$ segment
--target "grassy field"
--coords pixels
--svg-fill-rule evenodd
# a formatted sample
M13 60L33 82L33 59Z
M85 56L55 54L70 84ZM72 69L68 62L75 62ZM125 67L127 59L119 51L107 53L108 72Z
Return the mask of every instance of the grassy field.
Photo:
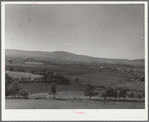
M12 66L14 69L15 70L19 68L20 69L24 69L26 73L32 71L30 70L41 71L45 70L51 72L56 72L68 79L72 82L77 78L79 78L79 83L84 84L90 84L94 85L109 86L115 87L117 85L123 86L122 85L120 82L120 81L124 83L128 82L128 80L126 79L133 77L133 74L137 74L137 72L122 71L116 70L113 68L106 68L101 70L101 72L97 66L97 68L93 67L82 67L78 65L77 66L69 65L71 66L57 65L44 65L38 66L40 65L36 65L30 64L32 65L20 64L8 64L10 65L6 65L6 69L8 69ZM144 90L144 85L145 84L141 83L138 85L135 83L131 83L127 84L126 83L125 87L128 87L128 84L130 89ZM131 77L130 75L131 73Z
M144 109L144 105L145 106L143 102L139 103L129 102L117 102L109 101L105 103L103 101L91 100L75 100L73 101L68 99L62 100L44 99L37 99L39 100L31 99L6 99L6 109Z
M93 63L93 61L89 66L85 59L86 63L78 64L74 64L68 60L68 64L60 64L63 63L59 59L61 56L63 60L63 55L59 54L58 59L59 63L56 64L55 62L52 63L44 61L45 57L41 58L40 61L41 62L45 64L41 64L37 65L36 61L30 61L34 64L26 64L26 61L23 57L20 62L15 56L14 59L16 59L12 62L6 62L6 69L6 73L9 73L9 75L15 78L26 77L41 77L40 75L45 72L57 72L59 76L60 75L61 75L70 80L71 83L75 83L74 82L77 77L79 80L79 84L89 84L99 86L109 86L113 88L119 87L128 88L129 88L128 94L133 93L134 93L135 96L139 94L141 95L143 94L144 86L145 86L143 81L142 83L141 79L140 82L133 82L137 79L134 79L140 75L140 74L144 74L144 67L138 65L134 66L133 65L113 64L106 63L100 64ZM56 96L56 100L52 100L52 96L47 93L43 93L33 94L29 95L29 99L11 99L11 97L7 97L6 102L6 109L144 109L144 104L143 100L141 100L134 98L137 101L135 102L130 98L126 97L126 101L123 100L123 98L116 100L118 101L112 101L109 97L107 101L108 102L104 102L99 93L99 96L92 97L92 100L89 100L89 96L85 97L83 91L74 92L66 91L64 92L59 92ZM100 89L96 87L97 89L94 91L101 93ZM37 54L41 53L41 57L43 56L43 52L38 52ZM23 69L24 71L20 72L16 72L21 70L17 70L19 69ZM11 66L11 71L13 69L15 70L11 72L9 71ZM75 58L72 55L72 59ZM71 56L67 56L65 57L69 57ZM53 56L55 55L54 53ZM36 74L41 74L39 75ZM135 91L140 91L138 92Z
M7 98L6 101L6 109L144 109L145 105L143 101L138 99L134 99L137 100L135 103L131 100L131 98L126 97L126 101L123 100L123 98L119 99L116 101L114 101L109 98L107 98L107 102L104 102L103 98L102 98L99 96L92 97L92 98L90 101L88 96L84 96L84 92L80 91L76 92L70 92L66 91L68 92L58 92L57 96L56 94L56 100L52 99L53 95L49 95L48 93L42 93L29 95L29 99L15 99ZM132 92L136 95L139 93L137 92Z
M134 89L143 91L144 89L144 82L136 83L138 82L129 82L127 79L129 78L128 73L119 71L103 70L100 72L94 72L86 73L79 75L62 75L68 79L70 79L70 81L74 81L76 79L74 78L79 78L80 83L85 84L89 84L98 85L105 86L107 85L112 87L116 87L118 85L126 86L124 87L130 89L134 90Z
M104 72L95 72L93 73L88 73L80 75L63 75L68 79L70 79L70 81L74 81L75 78L79 78L81 82L81 83L86 84L90 84L90 83L94 85L111 85L112 82L114 84L112 85L117 84L119 83L119 80L126 80L127 77L125 75L125 77L121 75L121 78L119 73L114 73L110 72L112 73Z
M82 73L86 72L86 70L85 69L75 68L72 69L72 67L66 66L48 65L50 66L46 65L40 65L26 64L8 64L10 65L6 65L6 70L9 69L11 68L9 67L13 67L15 69L19 69L17 68L22 69L23 69L27 71L28 72L30 72L32 70L37 70L41 71L45 70L50 72L54 72L63 73L61 74L66 73L79 73L77 72Z

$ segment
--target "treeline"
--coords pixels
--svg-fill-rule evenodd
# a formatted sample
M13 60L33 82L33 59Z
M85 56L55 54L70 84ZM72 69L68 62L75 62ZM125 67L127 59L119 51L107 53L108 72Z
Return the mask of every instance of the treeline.
M34 78L28 77L29 78L25 77L21 77L20 79L16 78L15 80L19 80L20 83L28 83L32 82L30 83L34 82L38 83L38 82L42 83L40 82L45 83L55 83L61 85L69 85L70 84L70 80L65 78L65 77L58 74L59 73L52 72L48 72L44 70L45 71L41 71L37 72L36 70L36 74L44 76L40 78L36 78L36 75ZM30 71L34 74L35 74L35 71ZM6 73L7 78L8 76L8 74ZM21 71L21 69L18 70Z
M84 93L85 96L89 96L89 98L90 100L92 96L98 96L104 98L105 101L107 98L110 98L110 100L119 100L117 99L118 97L120 101L120 98L124 98L122 99L125 100L127 96L128 97L132 99L135 98L139 98L140 99L145 98L145 94L144 93L136 95L132 93L128 94L129 89L128 91L128 89L123 89L119 90L119 93L117 90L110 88L106 90L103 92L102 91L100 95L99 92L95 92L95 87L92 85L89 84L87 85L86 86Z
M8 69L11 71L22 72L29 72L33 74L41 75L44 77L40 78L36 78L38 79L35 78L32 82L31 79L32 78L26 78L22 77L20 80L20 82L24 83L35 82L51 83L56 83L62 85L66 85L70 84L70 80L65 78L66 77L60 76L57 72L56 75L55 74L54 76L55 72L50 72L46 70L33 70L27 71L23 69L20 68L16 69L15 70L12 66Z
M29 95L27 91L21 88L18 83L19 82L18 79L14 79L7 74L5 76L5 96L13 96L11 97L15 98L19 97L28 98L28 94Z
M61 85L69 85L70 84L70 80L65 78L65 77L58 74L59 73L50 72L46 72L41 74L45 77L42 78L42 82L47 83L55 83Z

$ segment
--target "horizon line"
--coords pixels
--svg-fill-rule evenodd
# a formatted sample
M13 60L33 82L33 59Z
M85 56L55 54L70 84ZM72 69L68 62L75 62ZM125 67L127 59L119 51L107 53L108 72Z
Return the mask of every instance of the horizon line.
M96 58L100 58L102 57L95 57L87 55L84 55L72 53L67 51L62 51L64 50L60 51L59 50L55 51L51 51L53 52L47 51L42 51L43 52L50 52L48 53L57 52L65 52L73 54L82 56L86 56ZM128 59L116 58L101 58L103 59L111 59L124 60L131 60L129 61L138 60L143 60L141 59L145 60L145 58L137 59ZM42 52L40 51L34 50L28 50L14 49L6 49L5 47L5 50L12 50L25 51L38 52Z

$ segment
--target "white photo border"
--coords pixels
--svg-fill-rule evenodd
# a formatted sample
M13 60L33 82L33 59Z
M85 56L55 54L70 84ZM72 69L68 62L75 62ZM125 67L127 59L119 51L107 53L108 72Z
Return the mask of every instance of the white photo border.
M45 2L34 1L26 2L21 1L19 2L1 2L2 17L1 18L2 25L1 48L1 68L2 75L1 84L1 104L2 108L1 109L2 121L53 121L58 121L63 120L67 121L69 120L76 121L80 120L95 121L123 121L144 121L148 120L148 2L144 1L118 1L120 2L114 1L104 1L106 2L100 1L101 2L79 1L75 2L71 1L67 2L68 1L55 1ZM5 67L5 5L8 4L35 4L40 4L144 4L144 13L145 17L144 19L145 23L144 27L145 37L145 109L75 109L75 110L80 112L84 112L84 114L76 114L72 113L72 109L51 109L53 110L47 109L5 109L5 71L4 73Z

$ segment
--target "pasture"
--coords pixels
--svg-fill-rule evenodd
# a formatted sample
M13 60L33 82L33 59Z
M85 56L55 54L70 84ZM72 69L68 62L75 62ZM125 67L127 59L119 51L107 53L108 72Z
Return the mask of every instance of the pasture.
M118 102L109 101L105 103L101 100L100 101L96 100L87 100L89 99L83 100L75 100L73 101L69 99L56 100L50 99L6 99L6 103L5 105L6 109L144 109L145 107L144 102L139 102L133 103L135 102L131 102L125 101L127 102L117 101Z
M115 101L110 99L108 97L106 103L103 98L99 96L94 96L90 101L88 96L84 96L84 92L80 91L65 91L63 92L57 92L56 99L52 99L52 96L54 96L47 93L42 93L29 95L29 99L13 99L9 98L5 99L6 103L5 105L6 109L144 109L145 105L144 101L140 100L135 98L136 102L133 102L131 98L126 97L126 101L123 100L123 98L119 99ZM133 92L136 95L141 93L138 92Z
M142 83L128 83L128 80L126 79L130 79L134 77L133 75L136 75L140 73L138 72L134 71L118 70L114 69L116 68L105 68L100 71L100 68L96 67L82 67L78 65L77 66L67 65L43 65L25 64L8 64L10 65L6 65L6 69L9 69L11 66L15 69L13 70L20 69L24 69L26 73L27 72L31 72L33 70L37 71L41 71L45 70L51 72L56 72L60 75L61 75L70 80L70 82L74 82L76 78L78 78L80 84L88 84L106 86L116 87L118 84L118 87L124 87L129 88L135 90L141 90L141 92L144 88L144 84ZM122 84L122 83L126 83L127 84Z
M41 65L27 64L8 64L10 65L6 65L6 70L9 69L11 68L9 67L13 67L15 69L23 69L27 72L30 72L32 70L41 71L45 70L51 72L57 72L61 74L75 73L79 73L77 72L82 73L87 72L85 69L75 68L72 69L72 67L66 66L52 65Z
M96 72L92 73L93 72L79 75L62 75L64 76L68 79L70 79L70 81L74 81L75 78L80 78L78 79L82 82L80 83L86 84L101 85L111 85L111 83L114 85L119 83L119 80L124 80L128 77L124 76L126 77L122 76L124 77L120 76L122 77L118 76L120 75L119 73L115 73L111 72L112 73L102 72Z

